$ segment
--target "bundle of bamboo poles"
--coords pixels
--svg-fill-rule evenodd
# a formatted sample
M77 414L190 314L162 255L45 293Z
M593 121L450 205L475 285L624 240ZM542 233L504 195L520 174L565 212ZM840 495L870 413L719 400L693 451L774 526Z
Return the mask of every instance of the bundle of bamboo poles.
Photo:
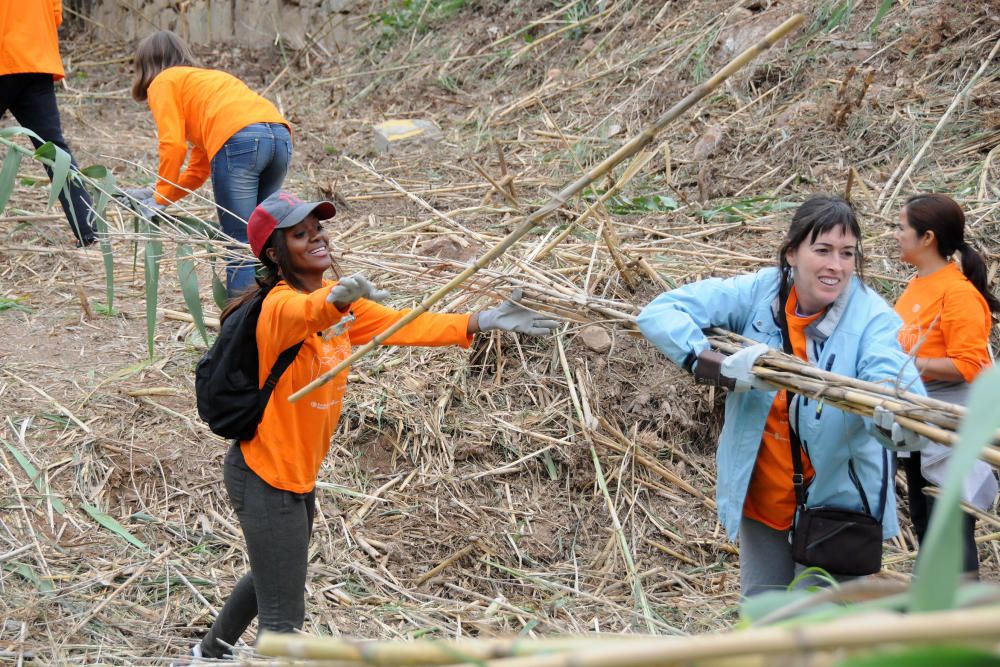
M957 428L967 412L964 407L916 394L889 377L885 383L873 383L822 370L798 358L774 349L759 358L753 370L757 376L775 386L862 416L871 416L875 407L880 406L894 413L899 423L936 442L951 446L958 442ZM465 284L466 291L490 292L503 299L505 290L500 287L519 288L523 291L522 305L578 323L616 324L638 335L636 321L640 308L631 303L596 297L528 262L518 262L519 275L485 268ZM418 261L418 266L361 253L353 259L391 273L416 275L421 270L419 262L423 257L398 257ZM707 331L713 349L729 354L757 342L720 328ZM979 455L981 459L1000 469L1000 432L991 445ZM464 263L433 258L436 264L462 268Z
M775 386L830 405L844 411L870 417L876 407L880 406L892 412L900 424L936 442L950 446L957 443L959 426L966 413L965 407L927 397L910 391L892 378L883 383L873 383L822 370L805 361L777 350L772 350L759 358L753 369L755 375ZM571 295L547 285L531 291L526 302L540 310L547 310L578 321L590 321L596 318L606 321L615 321L631 329L635 328L638 308L631 304L598 299L580 294ZM729 355L756 342L720 328L707 331L712 348ZM981 454L979 458L1000 469L1000 432Z
M843 658L844 651L865 651L938 644L977 644L995 652L996 638L1000 632L1000 606L905 615L886 612L848 613L832 621L788 627L759 627L687 637L605 636L532 640L522 639L469 639L449 641L424 640L408 641L363 641L334 638L319 638L264 633L258 643L258 651L265 656L299 659L304 664L325 664L355 667L374 665L381 667L423 666L482 667L635 667L681 665L744 667L773 664L779 656L806 658L812 666L832 664Z

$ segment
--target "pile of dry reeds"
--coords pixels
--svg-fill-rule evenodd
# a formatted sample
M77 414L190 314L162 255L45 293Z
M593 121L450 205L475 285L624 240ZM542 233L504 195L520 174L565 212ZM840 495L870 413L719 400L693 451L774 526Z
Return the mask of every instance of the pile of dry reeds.
M850 192L865 225L866 279L891 301L909 277L894 252L890 229L902 195L915 190L954 192L968 212L970 239L986 251L992 269L1000 259L994 83L988 73L973 80L996 42L995 28L983 4L957 15L921 17L919 3L896 3L876 22L876 7L856 3L855 11L835 17L812 6L801 34L723 86L638 156L551 212L545 223L439 303L436 310L458 312L492 305L520 286L538 309L563 313L569 324L549 341L494 335L478 337L471 350L379 349L353 367L341 425L322 471L307 594L306 633L396 639L625 633L694 634L730 626L737 597L736 551L714 519L713 442L719 426L718 402L629 330L636 309L662 290L699 278L746 272L772 263L791 208L813 191ZM417 305L511 232L524 215L589 170L788 15L783 2L752 10L732 2L683 3L498 3L433 24L391 22L396 3L371 3L364 49L329 53L312 44L285 60L277 49L254 59L226 46L199 55L273 95L296 125L296 155L286 188L308 198L333 197L340 211L329 230L344 272L364 271L393 293L390 306ZM25 176L0 222L0 339L18 344L0 349L0 474L4 515L0 528L0 651L14 662L33 655L40 664L166 664L200 636L247 565L240 530L220 480L225 446L196 419L191 369L205 346L189 323L165 318L157 322L154 360L145 352L143 246L152 237L112 214L116 310L106 313L101 260L65 248L66 224ZM60 100L66 131L81 164L109 163L128 186L148 183L156 155L149 111L127 98L129 45L90 40L67 47L84 76L69 76ZM447 138L432 153L374 156L370 125L419 112L438 118ZM191 231L168 221L155 236L165 249L159 301L164 313L186 311L175 273L175 246L192 240ZM916 543L907 525L887 547L885 578L907 581ZM231 250L207 237L195 259L206 291L210 269ZM770 357L761 371L848 390ZM995 579L1000 561L995 533L981 532L984 578ZM190 217L213 218L212 210L196 200Z

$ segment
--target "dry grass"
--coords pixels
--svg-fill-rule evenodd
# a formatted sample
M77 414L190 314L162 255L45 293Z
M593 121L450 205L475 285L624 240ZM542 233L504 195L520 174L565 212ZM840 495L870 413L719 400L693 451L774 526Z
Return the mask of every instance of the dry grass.
M811 8L811 26L671 128L622 192L581 222L585 201L569 201L549 222L443 306L450 311L482 307L521 285L538 302L586 301L553 341L481 335L471 350L382 349L355 367L341 425L324 468L308 583L306 632L383 638L448 637L606 632L695 633L729 626L739 588L734 553L714 518L712 443L718 428L718 401L617 323L625 306L643 304L667 285L767 266L788 219L781 209L815 191L843 191L854 168L851 195L864 217L868 281L892 300L908 277L892 251L890 193L951 103L998 38L987 11L941 2L895 6L870 36L873 9L857 9L846 24L827 32L820 7ZM117 314L102 316L103 275L99 260L70 249L64 222L43 210L44 195L25 185L0 220L0 304L20 303L0 311L0 499L0 657L17 661L33 654L39 663L165 664L200 635L246 565L240 532L220 481L224 445L196 419L192 367L202 348L186 323L164 317L158 328L157 358L146 360L141 259L132 263L127 219L115 224ZM797 3L781 2L759 12L707 0L685 4L609 3L601 13L588 2L550 19L544 3L494 3L418 30L412 27L376 41L378 29L361 29L359 49L330 54L314 46L291 63L270 92L296 126L296 156L287 187L307 197L332 197L341 205L333 235L344 271L364 270L393 292L392 306L414 305L510 230L514 219L587 170L743 47L736 42L785 19ZM148 111L127 100L126 45L78 40L65 48L87 78L73 77L61 103L65 128L81 164L108 163L130 185L150 178L134 164L155 165L154 131ZM966 208L975 240L985 247L995 276L1000 88L995 64L969 92L903 186L900 194L929 189L954 193ZM371 152L370 124L401 115L433 117L446 133L435 152L383 158ZM287 63L274 53L220 51L200 54L263 90ZM889 548L886 578L907 579L914 542L907 529ZM612 347L599 353L584 344L583 321L604 325ZM164 309L184 310L168 265L159 296ZM996 579L1000 556L991 540L982 551L984 577ZM139 548L96 520L111 516L147 547ZM500 194L481 173L510 186ZM627 263L624 277L608 247Z

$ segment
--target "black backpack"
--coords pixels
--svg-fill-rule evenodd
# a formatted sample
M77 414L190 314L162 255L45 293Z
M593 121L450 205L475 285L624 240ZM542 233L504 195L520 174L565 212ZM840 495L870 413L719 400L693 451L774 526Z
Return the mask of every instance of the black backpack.
M287 348L277 358L263 387L258 387L259 368L256 329L265 293L261 291L240 306L225 319L217 339L197 364L195 386L198 414L214 433L228 439L248 440L253 437L261 420L274 386L296 356L304 341Z

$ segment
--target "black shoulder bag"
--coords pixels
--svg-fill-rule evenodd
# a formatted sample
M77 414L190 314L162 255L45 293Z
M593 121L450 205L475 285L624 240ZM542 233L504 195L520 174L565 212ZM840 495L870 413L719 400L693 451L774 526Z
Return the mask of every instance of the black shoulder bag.
M861 576L876 573L881 569L882 555L882 532L881 517L884 510L887 492L888 466L883 452L883 469L878 516L872 516L864 491L859 488L864 512L825 506L807 507L805 493L800 441L790 423L793 470L793 483L796 497L797 511L792 533L792 554L795 561L803 565L819 567L834 575Z
M801 454L802 448L795 425L789 417L789 430L793 469L792 481L795 492L797 509L792 532L792 555L795 562L807 566L821 568L833 575L862 576L880 572L882 559L882 530L881 521L886 501L888 478L887 452L883 449L883 465L878 514L873 516L866 496L851 466L850 473L858 488L864 512L827 506L807 507ZM779 316L783 339L784 352L794 355L785 318ZM793 394L789 392L789 407Z

